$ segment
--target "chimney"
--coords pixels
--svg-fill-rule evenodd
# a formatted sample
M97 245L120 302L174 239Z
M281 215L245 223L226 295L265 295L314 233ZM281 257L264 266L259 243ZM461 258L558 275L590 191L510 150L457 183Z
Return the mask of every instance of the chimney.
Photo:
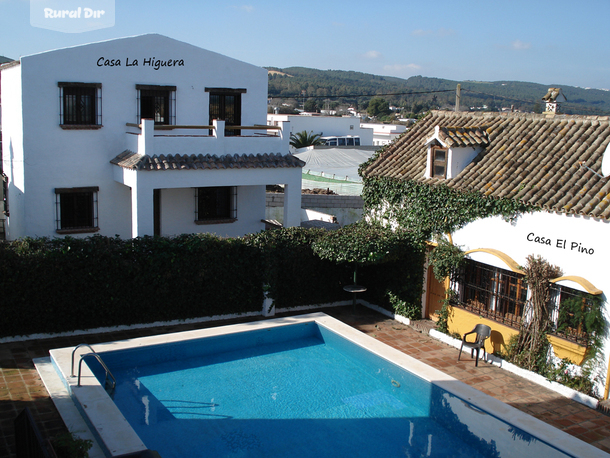
M563 98L563 101L567 101L567 99L563 94L560 88L549 88L547 93L542 99L545 103L545 113L558 114L560 113L560 103L559 98Z

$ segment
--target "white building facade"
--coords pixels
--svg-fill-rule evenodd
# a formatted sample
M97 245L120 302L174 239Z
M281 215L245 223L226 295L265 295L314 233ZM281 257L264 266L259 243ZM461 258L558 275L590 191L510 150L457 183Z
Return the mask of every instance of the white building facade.
M397 140L382 151L362 172L365 177L386 180L394 186L400 185L436 189L456 198L436 215L450 218L464 210L463 223L454 225L450 233L436 235L447 239L465 253L465 263L454 278L439 282L428 268L422 304L423 315L435 319L445 300L449 301L448 330L463 335L479 324L489 326L493 332L485 345L488 353L506 354L509 343L531 319L532 289L526 277L527 268L541 261L557 267L542 286L549 296L546 305L548 338L556 358L587 366L598 396L604 399L610 398L610 316L608 271L610 208L610 165L610 121L609 117L516 113L466 113L437 111L428 114ZM490 204L519 202L528 206L517 218L486 215L473 207L465 208L456 203L458 197L478 194ZM409 207L408 202L375 209L377 215L390 219L393 211L400 211L400 206ZM454 294L446 296L448 286Z
M290 122L290 133L294 134L304 131L315 134L319 134L323 137L340 137L345 139L352 138L359 138L359 144L357 145L346 143L342 145L335 144L327 146L373 146L373 130L370 128L363 128L360 123L360 119L356 117L346 116L342 117L332 116L304 115L295 115L267 114L267 125L276 127L280 125L284 122Z
M372 145L377 146L382 146L390 143L407 130L407 126L400 124L390 124L368 123L362 123L360 127L373 130L373 141Z
M152 34L94 43L27 56L1 67L3 136L2 169L8 178L9 213L6 226L6 238L12 240L26 236L84 236L94 234L127 238L140 236L208 232L224 236L237 236L264 229L265 185L282 184L286 191L284 226L299 226L300 219L301 162L289 154L289 126L281 122L274 131L266 127L267 70L160 35Z

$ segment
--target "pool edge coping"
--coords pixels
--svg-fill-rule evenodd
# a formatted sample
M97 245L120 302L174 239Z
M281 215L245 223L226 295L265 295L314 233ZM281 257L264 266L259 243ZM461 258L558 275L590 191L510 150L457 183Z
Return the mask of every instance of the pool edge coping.
M350 341L442 388L477 407L506 422L524 430L541 440L566 453L575 456L581 456L584 451L590 456L608 457L605 452L579 439L480 391L348 325L322 312L315 312L310 314L208 328L95 344L95 349L99 352L181 341L254 330L284 326L307 322L314 322L339 334ZM51 355L70 388L71 393L85 409L89 417L110 416L96 431L112 456L135 452L146 449L143 443L128 423L89 369L87 365L83 365L80 388L76 386L77 378L70 375L71 358L73 347L50 350ZM87 349L80 349L75 355L87 353ZM75 359L75 373L78 368L78 359Z

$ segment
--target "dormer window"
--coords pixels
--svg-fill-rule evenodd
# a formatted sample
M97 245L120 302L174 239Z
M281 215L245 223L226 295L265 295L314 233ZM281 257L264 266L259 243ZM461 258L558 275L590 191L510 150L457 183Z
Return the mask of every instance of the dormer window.
M433 147L432 150L433 161L432 168L432 172L431 176L437 178L446 178L447 172L447 165L448 149L439 147Z
M433 135L426 140L427 154L427 163L424 178L453 179L467 167L481 151L489 145L489 137L485 127L474 126L456 127L446 127L436 126Z

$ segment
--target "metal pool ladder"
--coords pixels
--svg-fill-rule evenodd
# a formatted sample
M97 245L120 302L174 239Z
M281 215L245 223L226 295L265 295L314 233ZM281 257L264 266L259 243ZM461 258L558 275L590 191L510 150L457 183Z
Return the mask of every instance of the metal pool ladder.
M105 387L108 388L108 381L109 383L108 375L112 379L110 389L111 393L116 387L116 380L112 373L102 359L100 355L96 353L94 349L88 344L78 344L74 349L72 353L71 364L71 376L75 378L74 369L74 356L77 350L82 347L87 347L92 351L89 353L87 353L80 356L77 386L81 386L80 384L82 363L85 357L90 356L94 356L100 364L105 370Z

